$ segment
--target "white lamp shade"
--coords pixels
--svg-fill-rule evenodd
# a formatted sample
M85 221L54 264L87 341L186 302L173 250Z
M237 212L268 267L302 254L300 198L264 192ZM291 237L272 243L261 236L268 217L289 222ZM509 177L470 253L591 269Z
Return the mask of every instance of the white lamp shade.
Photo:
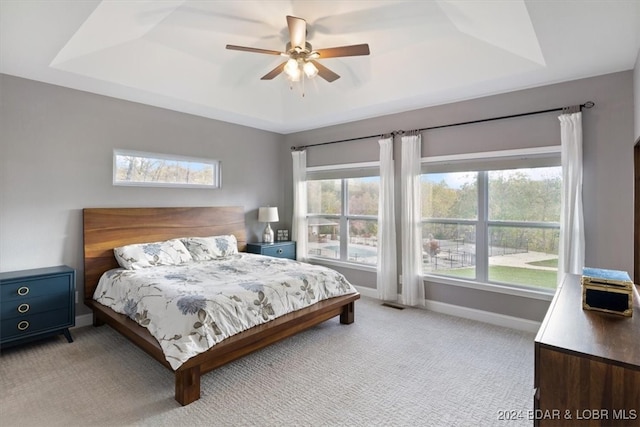
M259 207L258 220L260 222L267 222L265 223L275 222L279 221L279 219L277 207Z
M318 70L312 62L306 62L303 67L303 69L305 73L308 78L312 78L316 76L318 74Z

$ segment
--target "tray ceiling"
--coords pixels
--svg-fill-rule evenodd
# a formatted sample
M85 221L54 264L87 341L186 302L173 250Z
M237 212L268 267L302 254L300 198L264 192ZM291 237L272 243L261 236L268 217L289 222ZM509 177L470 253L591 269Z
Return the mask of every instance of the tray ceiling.
M397 112L634 68L640 45L640 2L636 1L340 1L148 1L1 1L0 6L0 72L8 74L285 134ZM270 82L259 78L283 61L281 57L225 50L226 43L282 51L288 39L286 14L306 19L308 27L307 39L316 48L368 43L372 52L369 56L325 59L320 62L342 76L332 84L318 78L291 85L282 74Z

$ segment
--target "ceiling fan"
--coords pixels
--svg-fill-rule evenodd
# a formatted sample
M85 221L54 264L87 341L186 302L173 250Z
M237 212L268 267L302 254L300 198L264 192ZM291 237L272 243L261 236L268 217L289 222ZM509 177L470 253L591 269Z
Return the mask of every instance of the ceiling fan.
M287 43L285 52L232 45L226 45L226 49L257 53L283 56L289 58L261 78L263 80L270 80L284 72L291 81L299 81L304 74L308 79L318 75L330 83L341 77L318 62L318 59L341 57L370 55L369 44L361 44L314 50L306 40L307 29L305 19L287 15L287 22L291 41Z

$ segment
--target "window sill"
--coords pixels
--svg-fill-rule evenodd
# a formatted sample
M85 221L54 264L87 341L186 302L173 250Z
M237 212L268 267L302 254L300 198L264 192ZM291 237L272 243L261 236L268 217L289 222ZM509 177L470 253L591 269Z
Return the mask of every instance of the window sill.
M491 292L516 296L547 301L551 301L555 293L555 289L530 289L513 286L487 283L483 283L432 275L426 274L422 276L424 281L433 283L464 287L474 289Z
M310 262L323 265L339 267L346 268L363 271L371 272L375 273L377 270L376 266L367 265L338 260L325 258L315 257L309 257L306 259Z

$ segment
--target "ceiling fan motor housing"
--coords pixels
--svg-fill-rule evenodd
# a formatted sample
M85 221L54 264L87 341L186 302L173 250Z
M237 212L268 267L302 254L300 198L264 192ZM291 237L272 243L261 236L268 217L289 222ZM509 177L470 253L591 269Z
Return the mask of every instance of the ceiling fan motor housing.
M297 59L300 57L304 57L312 52L312 46L309 42L305 42L305 46L304 48L296 46L292 48L291 42L286 42L286 51L292 58Z

